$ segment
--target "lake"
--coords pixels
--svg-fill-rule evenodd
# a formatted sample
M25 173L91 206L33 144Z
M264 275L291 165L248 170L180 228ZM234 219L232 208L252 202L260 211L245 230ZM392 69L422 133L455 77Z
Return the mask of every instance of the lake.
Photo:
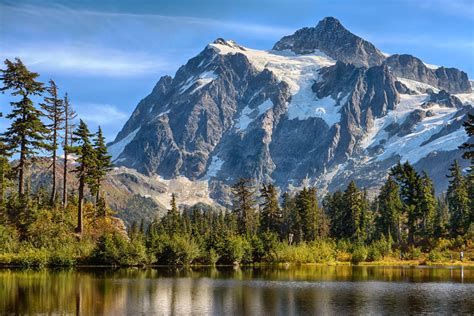
M369 314L380 313L400 315L426 313L444 314L461 313L474 313L474 267L379 267L357 266L317 266L285 267L279 266L260 268L169 268L129 269L82 268L67 270L0 270L0 314L39 314L114 315L189 315L260 315Z

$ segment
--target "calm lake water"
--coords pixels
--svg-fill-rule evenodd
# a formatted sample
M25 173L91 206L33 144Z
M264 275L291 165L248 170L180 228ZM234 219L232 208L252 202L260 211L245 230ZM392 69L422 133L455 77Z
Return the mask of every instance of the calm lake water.
M229 268L171 269L167 268L149 269L121 269L117 270L101 269L51 270L32 271L0 269L0 314L39 314L122 315L185 315L189 314L204 315L297 315L332 314L337 315L350 314L394 314L398 315L426 313L444 314L461 313L474 313L474 268L395 267L321 266L279 267L233 269Z

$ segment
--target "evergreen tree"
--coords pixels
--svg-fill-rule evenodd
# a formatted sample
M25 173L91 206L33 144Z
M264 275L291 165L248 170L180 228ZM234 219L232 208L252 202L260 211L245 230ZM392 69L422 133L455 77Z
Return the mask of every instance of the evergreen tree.
M332 194L328 193L324 199L323 204L325 209L325 213L328 215L330 223L330 227L329 231L331 236L335 238L341 238L346 237L346 229L348 224L350 226L349 219L344 216L348 213L346 211L345 213L344 194L339 190Z
M435 215L437 206L436 202L437 202L433 182L425 172L421 175L420 203L419 207L421 215L420 222L420 228L419 233L421 237L427 238L431 236L433 232L434 220Z
M74 131L72 141L73 139L73 145L71 149L71 152L77 155L77 165L75 171L79 180L78 197L78 222L76 230L81 235L83 231L83 203L86 185L91 185L93 178L93 174L95 159L94 149L91 143L91 133L90 133L86 123L81 120L80 121L78 128Z
M357 187L354 181L351 181L344 193L344 202L346 210L346 214L343 216L344 222L347 226L346 227L345 236L357 241L365 241L367 236L366 235L366 216L364 206L363 194Z
M91 193L95 198L96 208L98 203L99 203L101 186L106 176L107 172L111 170L112 166L111 158L108 154L104 136L99 125L97 134L95 134L94 143L93 145L95 154L95 161L92 172L93 179L90 187ZM98 214L103 216L106 214Z
M315 188L311 188L307 189L306 187L296 195L296 210L299 214L298 218L301 220L301 228L303 235L304 240L310 241L315 239L318 234L318 214L319 212Z
M460 148L465 150L465 152L463 156L463 158L467 159L471 159L471 167L474 167L474 143L466 142ZM464 127L468 136L472 138L474 135L474 114L468 113L467 115L467 119L463 124Z
M18 193L21 199L25 194L25 178L28 158L29 159L36 155L38 150L44 149L48 146L44 141L44 136L47 132L46 126L42 123L41 118L44 114L34 106L31 97L39 95L44 91L43 84L35 80L40 76L36 73L29 71L20 59L16 58L15 61L5 60L6 70L0 70L2 74L1 78L3 85L0 91L4 92L10 90L13 96L20 96L21 100L10 102L13 111L5 117L11 121L10 127L2 135L2 139L8 149L12 150L13 153L19 153L19 161L15 169L18 173Z
M295 204L293 199L288 192L284 192L282 196L282 225L280 231L281 233L280 238L284 240L289 238L289 234L293 232L291 231L292 225L292 213L295 208Z
M449 225L449 210L446 196L443 194L438 198L436 212L434 220L433 232L433 236L437 238L445 237L449 234L447 229Z
M453 236L461 235L467 231L470 220L469 215L469 194L466 180L463 176L458 162L455 160L449 171L451 173L447 176L449 179L449 185L447 191L447 199L450 216L450 231Z
M63 144L63 153L64 157L63 164L63 183L62 202L62 206L64 210L67 207L68 199L68 189L67 185L68 175L68 158L71 147L72 135L74 128L73 121L77 116L72 107L69 101L67 92L64 97L64 103L63 101L64 111L64 124L63 131L64 129Z
M238 227L240 233L246 236L251 236L255 234L257 230L258 226L258 219L256 209L255 190L250 179L241 178L232 188L233 196L233 212L237 215Z
M399 196L399 188L397 184L390 175L387 180L380 190L378 197L378 210L377 227L380 233L386 237L393 236L399 244L401 241L402 229L404 225L403 218L404 205Z
M418 232L419 222L423 214L423 210L420 207L420 194L422 185L420 177L408 161L402 165L399 161L396 166L391 169L390 173L396 181L400 188L400 195L403 202L404 202L407 220L408 236L408 240L409 244L415 244L415 236Z
M270 184L267 185L263 184L260 192L262 200L260 211L260 228L262 232L274 232L280 235L280 231L282 216L278 200L278 195L276 187L274 185Z
M64 110L63 101L58 96L58 89L56 84L53 80L49 80L49 85L46 89L48 95L44 97L44 103L40 104L46 116L50 121L50 125L47 125L48 131L47 140L49 144L48 149L51 153L52 165L52 180L51 182L52 186L50 200L50 205L55 205L57 191L56 182L56 166L58 145L58 141L64 118Z

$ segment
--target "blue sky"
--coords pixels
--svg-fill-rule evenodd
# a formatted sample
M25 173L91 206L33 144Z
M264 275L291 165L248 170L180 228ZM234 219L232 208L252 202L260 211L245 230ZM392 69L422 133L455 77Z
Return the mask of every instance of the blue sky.
M0 59L20 57L31 69L40 73L43 81L53 78L63 92L68 92L77 111L94 130L100 123L109 142L113 139L139 101L148 94L161 76L167 74L174 75L177 68L202 50L206 44L219 37L232 39L245 46L261 49L270 49L279 38L305 26L313 26L325 16L335 16L352 32L370 41L386 53L411 53L428 63L459 68L467 72L470 78L474 78L474 0L368 0L364 1L324 0L241 0L237 1L201 0L135 1L80 0L48 1L0 0ZM9 112L7 96L0 96L0 111ZM8 123L4 119L0 124L0 130L4 130Z

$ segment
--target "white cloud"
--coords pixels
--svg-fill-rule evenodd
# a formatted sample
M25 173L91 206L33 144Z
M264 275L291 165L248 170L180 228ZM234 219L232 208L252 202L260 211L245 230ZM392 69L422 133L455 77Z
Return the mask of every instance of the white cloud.
M36 71L42 71L64 73L80 75L95 75L119 77L125 77L141 75L150 73L155 74L160 71L169 71L173 66L158 56L151 56L147 54L138 52L128 52L78 43L72 45L62 46L57 44L44 42L37 42L29 44L15 44L2 48L1 59L18 57L24 61L28 66L34 66Z
M91 123L94 125L106 126L109 125L122 126L125 122L125 121L130 115L120 110L114 105L106 104L83 102L77 102L73 105L75 105L78 115L78 119L82 119L87 123Z
M152 14L113 12L73 9L69 7L60 5L52 6L38 6L34 5L8 6L3 5L3 10L7 9L18 14L39 17L44 20L50 17L55 20L60 20L64 22L70 21L69 17L80 23L82 22L94 20L98 22L110 23L110 19L117 19L123 21L133 21L143 23L167 24L171 23L179 25L183 27L190 26L200 26L227 29L235 31L243 34L264 35L287 35L295 30L272 25L226 20L188 16ZM119 23L119 21L115 21L112 23Z

